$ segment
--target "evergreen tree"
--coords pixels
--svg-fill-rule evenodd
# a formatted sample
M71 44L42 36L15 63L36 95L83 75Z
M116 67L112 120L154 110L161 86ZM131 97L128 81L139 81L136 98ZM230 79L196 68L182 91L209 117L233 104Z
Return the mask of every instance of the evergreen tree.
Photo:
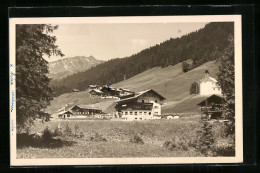
M191 85L190 92L190 94L198 94L199 92L199 84L197 82L193 82Z
M16 87L17 125L18 131L33 123L33 122L37 117L47 121L50 116L43 111L48 105L52 98L52 92L50 87L49 89L49 83L50 79L46 75L48 72L48 62L43 58L44 54L50 57L53 54L63 56L62 52L55 43L57 38L49 34L58 28L58 26L55 26L42 24L40 25L16 25Z
M224 110L224 114L225 118L230 120L232 124L231 124L230 128L231 132L234 132L235 112L235 83L234 59L234 40L233 36L229 36L229 41L230 45L227 47L218 61L219 63L219 67L218 80L218 84L221 86L222 92L225 98Z

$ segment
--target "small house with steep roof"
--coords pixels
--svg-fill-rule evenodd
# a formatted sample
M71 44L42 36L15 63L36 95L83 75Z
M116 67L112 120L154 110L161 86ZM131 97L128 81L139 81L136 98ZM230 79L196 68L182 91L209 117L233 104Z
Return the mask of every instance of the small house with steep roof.
M223 110L222 109L223 104L224 102L224 98L222 96L213 94L209 97L208 97L204 100L198 104L201 108L201 112L203 116L204 115L208 116L208 118L213 119L217 119L221 118Z

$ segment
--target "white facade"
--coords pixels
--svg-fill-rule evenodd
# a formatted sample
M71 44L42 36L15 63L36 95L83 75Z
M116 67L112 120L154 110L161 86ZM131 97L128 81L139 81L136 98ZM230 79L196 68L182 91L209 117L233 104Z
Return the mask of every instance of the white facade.
M219 95L223 94L221 92L221 89L219 85L217 85L217 80L213 78L208 76L207 74L200 82L200 95L205 96L213 95L214 94Z
M154 115L161 115L161 105L157 103L153 102L152 101L153 105L151 110L134 110L130 109L124 110L122 112L122 119L130 121L137 120L145 120L154 119Z

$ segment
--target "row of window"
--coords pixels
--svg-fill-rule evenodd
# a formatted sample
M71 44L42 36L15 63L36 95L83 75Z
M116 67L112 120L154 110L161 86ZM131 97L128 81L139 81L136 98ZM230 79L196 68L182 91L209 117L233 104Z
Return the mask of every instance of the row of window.
M142 99L142 103L146 102L143 100ZM157 100L155 100L155 103L157 103ZM150 100L147 101L148 103L149 101Z
M147 115L147 112L135 112L130 111L129 114L129 115L133 115L134 112L134 116L135 115L143 115L141 114L146 115ZM127 115L128 115L128 114L127 110L124 114ZM151 115L151 112L148 112L148 115Z
M156 96L152 94L144 94L143 97L154 97L155 99Z
M99 113L101 112L75 112L78 114L94 114Z
M65 118L66 116L67 115L62 115L64 114L57 116L60 118ZM68 113L67 117L69 118L70 116Z

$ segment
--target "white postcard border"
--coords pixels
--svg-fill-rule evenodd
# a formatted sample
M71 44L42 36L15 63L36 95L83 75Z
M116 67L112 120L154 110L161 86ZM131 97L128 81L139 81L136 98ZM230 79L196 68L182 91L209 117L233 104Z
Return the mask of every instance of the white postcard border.
M9 89L10 95L10 162L11 166L28 166L51 165L106 165L129 164L182 164L205 163L243 163L243 120L242 87L242 34L241 15L198 15L196 16L150 16L128 17L84 17L40 18L9 18L9 51L10 55L9 59L10 91ZM90 23L169 23L171 22L175 23L186 22L234 22L234 26L235 70L235 113L236 111L235 120L236 118L235 127L235 157L179 157L135 158L79 158L35 159L16 159L16 111L15 70L15 24L40 24L47 23L57 24Z

